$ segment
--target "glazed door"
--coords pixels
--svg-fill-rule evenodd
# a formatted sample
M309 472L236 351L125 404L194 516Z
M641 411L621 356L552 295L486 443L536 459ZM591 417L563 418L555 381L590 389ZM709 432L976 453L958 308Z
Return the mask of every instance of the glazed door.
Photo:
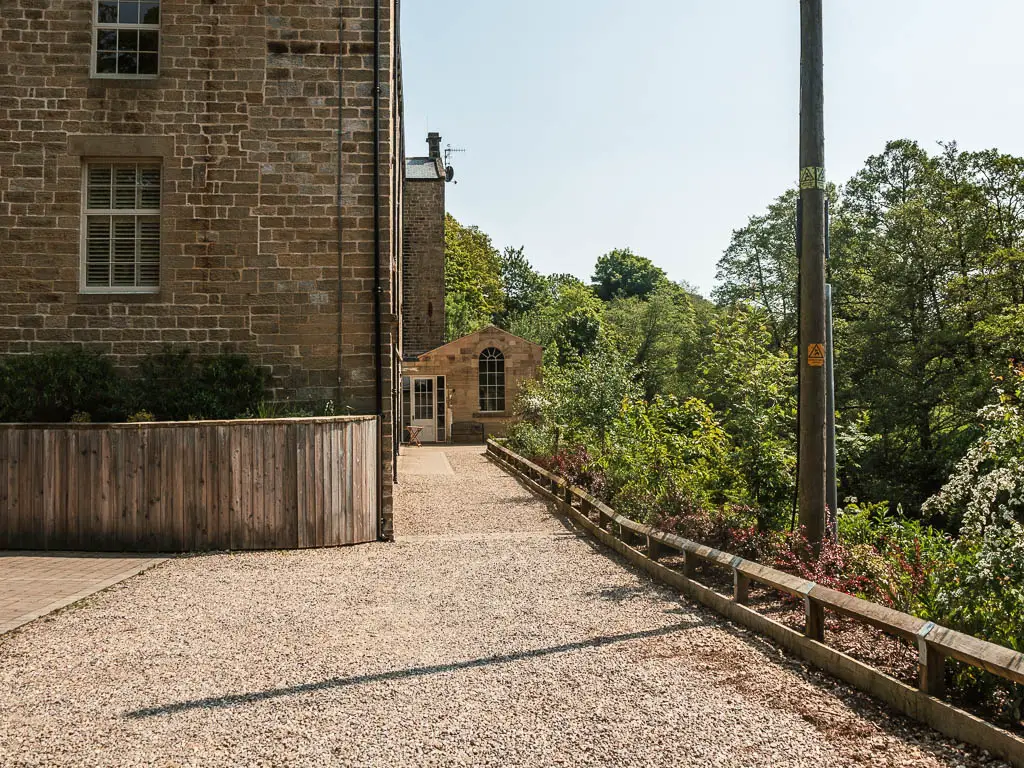
M436 431L436 391L434 377L428 378L412 378L412 418L411 425L422 428L419 436L421 442L436 442L437 438Z

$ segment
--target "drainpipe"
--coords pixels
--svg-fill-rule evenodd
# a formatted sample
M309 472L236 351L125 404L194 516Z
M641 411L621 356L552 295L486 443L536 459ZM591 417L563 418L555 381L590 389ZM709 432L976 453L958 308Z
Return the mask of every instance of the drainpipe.
M344 393L343 370L343 275L344 265L343 242L343 214L344 210L342 181L343 165L343 122L344 86L344 0L338 0L338 37L339 49L337 65L338 89L337 160L337 253L338 271L337 294L338 315L337 330L338 352L338 376L337 381L338 391L336 412L340 412L343 403Z
M381 88L380 76L381 54L381 20L380 5L383 0L374 0L374 96L373 119L374 141L374 227L375 231L374 248L374 339L375 376L376 392L376 411L378 418L378 465L377 469L378 491L377 495L378 507L378 529L383 535L384 527L383 502L383 454L384 450L383 439L383 390L382 355L381 248L380 173L381 169L380 132Z

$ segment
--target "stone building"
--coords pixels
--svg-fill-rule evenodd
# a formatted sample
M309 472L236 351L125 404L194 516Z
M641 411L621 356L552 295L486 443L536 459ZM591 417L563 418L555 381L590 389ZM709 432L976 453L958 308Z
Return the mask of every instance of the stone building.
M0 4L0 354L29 352L60 344L87 345L127 367L166 343L185 344L199 353L243 352L270 369L276 398L310 402L333 400L340 412L381 414L381 532L389 534L400 347L401 200L403 177L398 0L231 0L3 0Z
M502 436L513 415L512 410L523 383L539 376L544 351L541 346L492 325L420 355L415 361L405 363L403 367L402 402L402 424L416 428L421 442L478 442L490 436Z
M404 357L409 360L441 345L445 337L445 198L446 170L442 162L439 133L430 133L427 140L429 148L428 156L407 159L403 207L402 320L402 348Z

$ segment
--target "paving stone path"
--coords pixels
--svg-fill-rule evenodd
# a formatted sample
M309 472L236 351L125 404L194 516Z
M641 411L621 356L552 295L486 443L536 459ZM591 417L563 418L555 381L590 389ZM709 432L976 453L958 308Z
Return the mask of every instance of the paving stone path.
M820 679L770 645L725 623L639 575L580 537L521 486L483 458L479 448L450 448L441 460L419 453L397 491L397 543L326 551L221 555L174 559L68 610L0 636L0 766L584 766L974 766L985 761L879 708L841 685Z
M0 552L0 635L137 574L162 562L162 558L127 556L37 554L18 552Z

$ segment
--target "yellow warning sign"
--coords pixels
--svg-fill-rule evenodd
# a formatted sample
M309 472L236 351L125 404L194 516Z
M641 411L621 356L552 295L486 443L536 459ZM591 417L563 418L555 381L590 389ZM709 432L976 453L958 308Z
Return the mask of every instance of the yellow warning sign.
M825 364L825 348L824 344L810 344L808 350L808 365L812 367L823 367Z

